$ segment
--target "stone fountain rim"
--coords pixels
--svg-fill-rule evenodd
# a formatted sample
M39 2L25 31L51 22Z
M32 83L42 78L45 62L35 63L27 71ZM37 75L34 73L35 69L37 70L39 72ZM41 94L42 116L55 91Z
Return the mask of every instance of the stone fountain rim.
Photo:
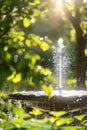
M82 96L87 95L87 90L62 90L60 93L59 90L53 90L52 95L53 96L60 96L65 97L78 96ZM44 91L18 91L16 92L12 92L8 95L10 96L11 95L17 94L26 95L33 95L37 96L42 95L43 96L44 95L48 96L48 94Z
M33 106L35 107L35 104L40 108L45 105L47 107L43 109L47 109L45 110L49 109L49 105L50 106L50 110L54 110L54 106L55 106L55 110L60 110L64 108L64 110L68 110L68 106L69 106L71 111L74 107L75 105L77 109L78 108L87 107L87 91L83 90L78 90L80 91L74 90L70 90L66 91L68 92L64 91L61 92L63 93L58 95L56 94L55 95L55 91L57 94L59 91L57 90L56 92L54 89L52 97L50 99L49 96L43 91L29 91L25 92L27 91L15 92L11 93L8 95L8 99L15 100L21 100L25 102L27 102L30 107ZM68 93L67 92L69 93L70 95L71 96L65 95L64 96L64 92ZM76 94L77 92L77 96Z

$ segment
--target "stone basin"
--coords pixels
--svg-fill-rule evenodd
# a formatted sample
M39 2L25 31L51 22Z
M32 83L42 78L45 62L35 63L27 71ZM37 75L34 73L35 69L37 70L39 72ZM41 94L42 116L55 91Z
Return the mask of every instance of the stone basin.
M18 92L14 92L8 95L8 99L15 100L22 100L26 105L27 106L33 108L33 107L37 107L43 110L49 110L53 111L66 110L81 109L85 108L86 106L87 108L87 91L83 90L85 91L81 90L80 91L74 90L66 90L68 91L63 90L61 93L57 90L54 90L52 94L52 96L50 99L48 96L44 91L26 91Z

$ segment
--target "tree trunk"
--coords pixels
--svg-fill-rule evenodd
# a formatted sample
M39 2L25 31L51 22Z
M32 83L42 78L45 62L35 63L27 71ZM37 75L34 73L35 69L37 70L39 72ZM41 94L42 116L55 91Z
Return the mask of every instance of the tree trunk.
M65 13L65 14L72 24L76 32L76 43L77 43L76 47L76 51L77 55L76 53L77 59L77 66L76 64L77 68L76 66L77 72L77 89L84 89L85 87L85 70L86 72L85 67L85 53L84 55L85 45L86 43L85 36L83 36L83 34L82 30L80 26L81 19L81 15L79 11L79 6L80 8L79 1L75 0L74 2L75 6L75 16L73 16L71 11L67 9L66 5L65 4L65 0L62 0L63 4L63 9Z
M76 32L76 39L77 43L76 47L76 51L77 55L76 53L77 57L77 63L76 67L77 73L77 89L84 89L85 87L85 56L84 52L85 48L85 39L84 41L85 38L81 35L83 34L80 34L77 30Z

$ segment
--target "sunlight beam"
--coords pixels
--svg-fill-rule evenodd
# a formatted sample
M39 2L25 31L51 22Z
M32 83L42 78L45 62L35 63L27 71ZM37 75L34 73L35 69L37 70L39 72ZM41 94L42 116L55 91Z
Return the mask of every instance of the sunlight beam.
M65 2L70 3L71 3L71 0L65 0Z
M56 7L61 10L63 9L63 1L61 0L56 0ZM71 0L65 0L66 3L71 3Z

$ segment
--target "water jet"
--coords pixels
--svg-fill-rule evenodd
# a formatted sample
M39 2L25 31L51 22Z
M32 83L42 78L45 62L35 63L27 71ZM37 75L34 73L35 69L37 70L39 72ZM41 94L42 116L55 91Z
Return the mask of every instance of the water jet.
M63 38L59 38L57 42L57 46L55 50L54 52L53 50L54 55L53 53L54 65L54 74L56 78L56 82L55 89L60 91L61 94L62 90L63 88L64 90L64 86L66 86L64 81L66 78L67 72L66 74L66 69L68 65L67 62L68 64L66 54L66 48L63 42Z

